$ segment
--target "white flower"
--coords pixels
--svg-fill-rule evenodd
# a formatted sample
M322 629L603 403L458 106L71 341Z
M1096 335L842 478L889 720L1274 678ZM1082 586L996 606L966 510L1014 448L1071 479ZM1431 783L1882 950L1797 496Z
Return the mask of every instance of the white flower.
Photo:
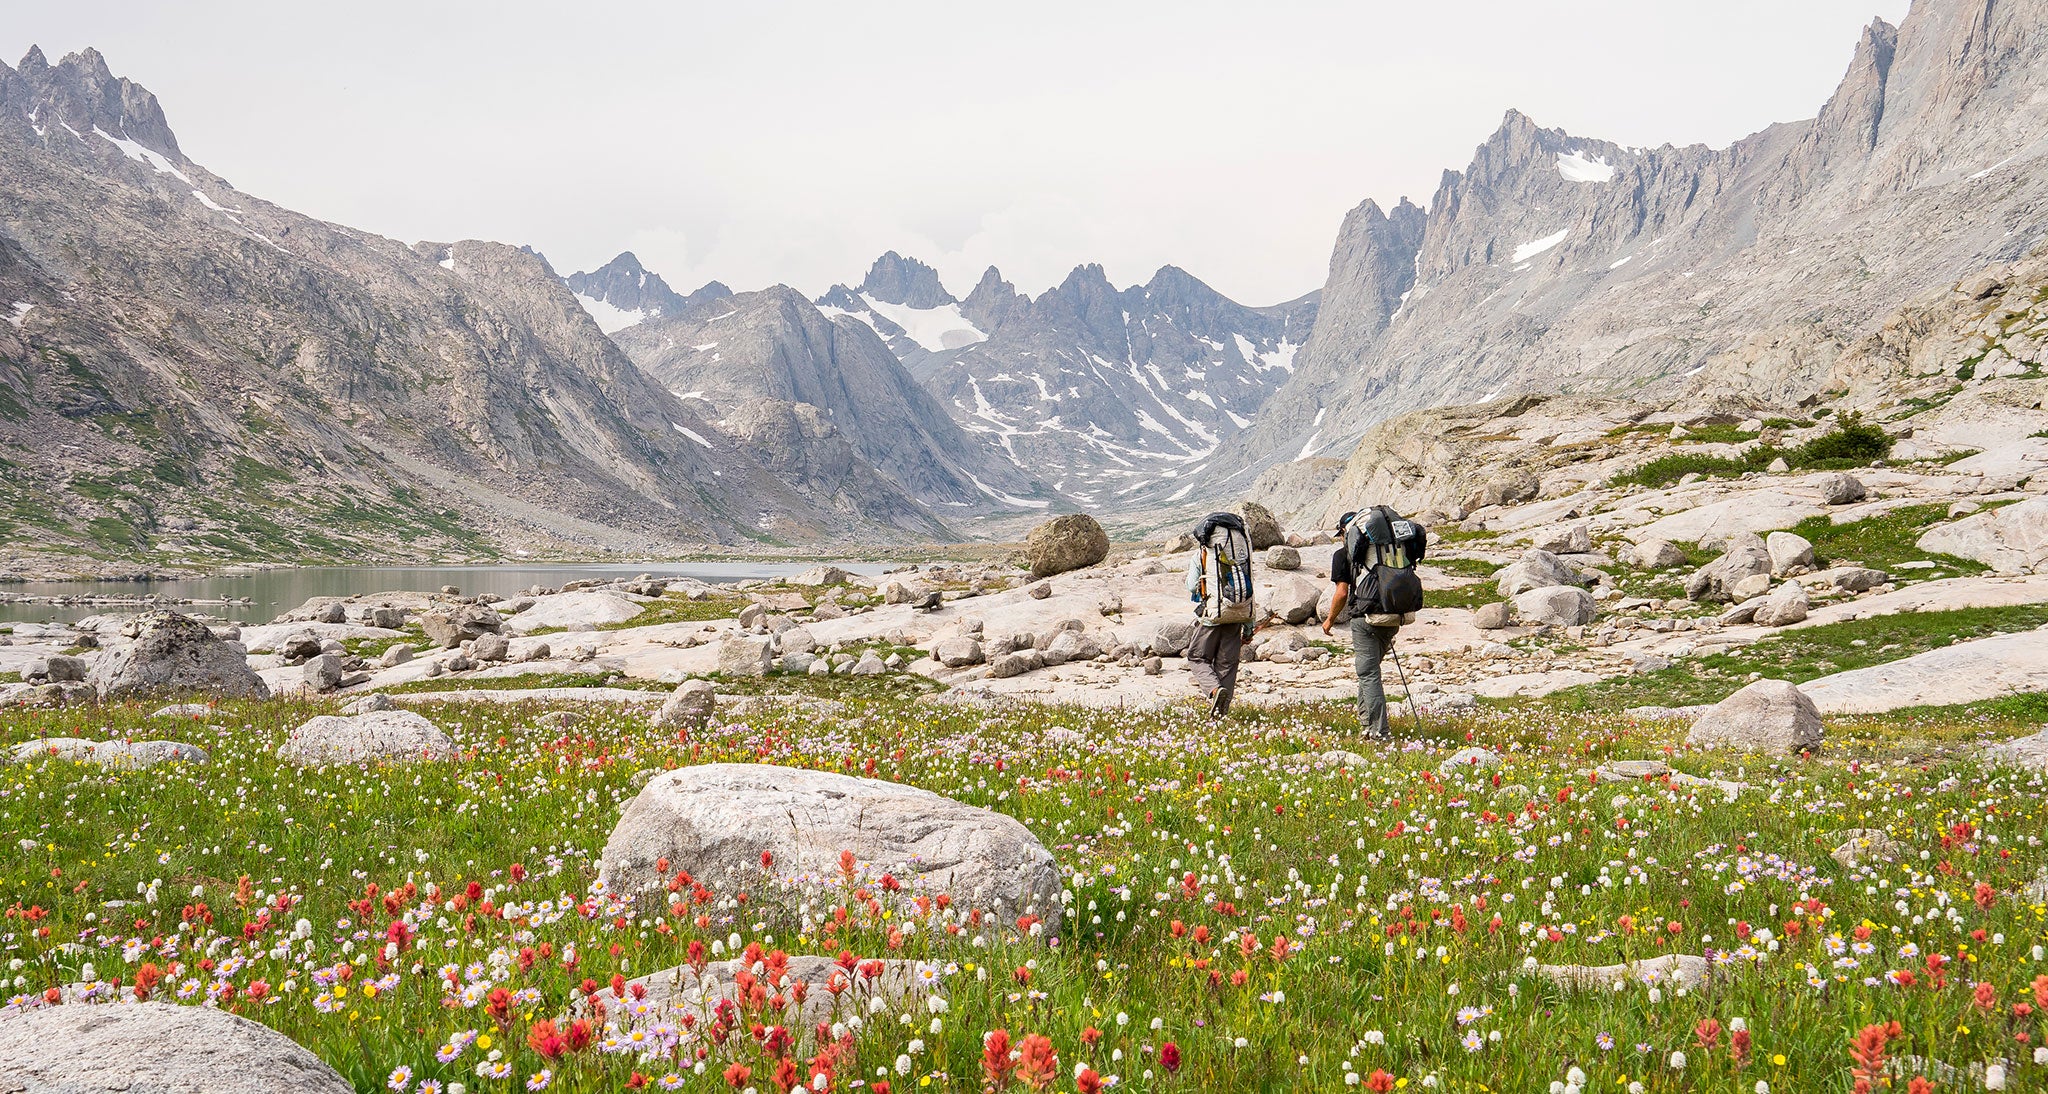
M2006 1083L2006 1070L2002 1064L1992 1063L1987 1066L1983 1078L1985 1089L1990 1090L2004 1090Z
M910 1072L912 1068L912 1062L909 1054L899 1054L895 1062L895 1067L896 1073L900 1076L907 1076Z
M1671 1069L1676 1070L1682 1070L1686 1067L1687 1059L1683 1051L1673 1051L1670 1055L1668 1062Z
M1754 1087L1754 1094L1770 1094L1770 1087L1767 1081L1762 1080L1758 1080Z

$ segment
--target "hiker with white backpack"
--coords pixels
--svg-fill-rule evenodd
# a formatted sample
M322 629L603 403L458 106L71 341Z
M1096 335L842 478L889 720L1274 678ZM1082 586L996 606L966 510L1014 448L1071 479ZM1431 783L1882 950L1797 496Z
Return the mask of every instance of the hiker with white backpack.
M1399 627L1414 621L1423 604L1422 587L1414 568L1426 551L1426 529L1385 506L1376 506L1368 510L1343 514L1337 525L1338 546L1332 559L1331 578L1334 588L1329 616L1322 623L1323 632L1330 635L1334 621L1349 608L1358 690L1357 709L1361 730L1374 739L1391 739L1380 662L1392 651Z
M1208 699L1211 718L1227 716L1235 690L1244 642L1255 632L1251 541L1242 519L1232 513L1211 513L1195 530L1197 545L1187 570L1187 587L1197 615L1185 653L1195 687Z

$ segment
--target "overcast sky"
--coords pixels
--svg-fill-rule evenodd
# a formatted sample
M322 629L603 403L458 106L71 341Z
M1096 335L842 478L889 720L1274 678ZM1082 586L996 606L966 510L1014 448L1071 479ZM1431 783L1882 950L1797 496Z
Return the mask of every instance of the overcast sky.
M1081 262L1100 262L1120 286L1172 262L1247 304L1274 303L1320 287L1341 216L1363 199L1428 201L1444 168L1462 168L1511 106L1546 126L1626 144L1727 143L1772 122L1812 116L1840 78L1864 23L1902 18L1907 0L1516 0L1209 3L1195 0L986 3L637 2L633 3L183 3L73 1L13 6L0 21L0 48L11 62L35 42L52 58L89 45L160 97L185 153L246 191L313 215L406 240L484 238L536 245L563 273L600 264L627 248L683 291L714 277L742 290L781 281L816 295L890 248L931 261L959 295L991 264L1034 295Z

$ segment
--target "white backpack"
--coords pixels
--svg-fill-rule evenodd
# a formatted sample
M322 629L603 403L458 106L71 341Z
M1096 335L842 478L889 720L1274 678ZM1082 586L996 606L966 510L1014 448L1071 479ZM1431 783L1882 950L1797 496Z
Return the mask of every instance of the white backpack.
M1252 550L1249 538L1241 522L1232 516L1227 520L1215 520L1207 540L1200 543L1197 617L1201 622L1211 625L1241 624L1251 622L1255 613L1251 564Z

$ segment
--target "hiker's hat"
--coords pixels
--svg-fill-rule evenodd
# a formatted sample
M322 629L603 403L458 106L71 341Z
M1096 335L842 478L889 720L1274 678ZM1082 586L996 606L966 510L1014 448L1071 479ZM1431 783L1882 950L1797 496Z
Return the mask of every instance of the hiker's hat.
M1341 536L1345 533L1349 525L1358 515L1356 511L1345 512L1338 520L1335 530L1336 534Z

